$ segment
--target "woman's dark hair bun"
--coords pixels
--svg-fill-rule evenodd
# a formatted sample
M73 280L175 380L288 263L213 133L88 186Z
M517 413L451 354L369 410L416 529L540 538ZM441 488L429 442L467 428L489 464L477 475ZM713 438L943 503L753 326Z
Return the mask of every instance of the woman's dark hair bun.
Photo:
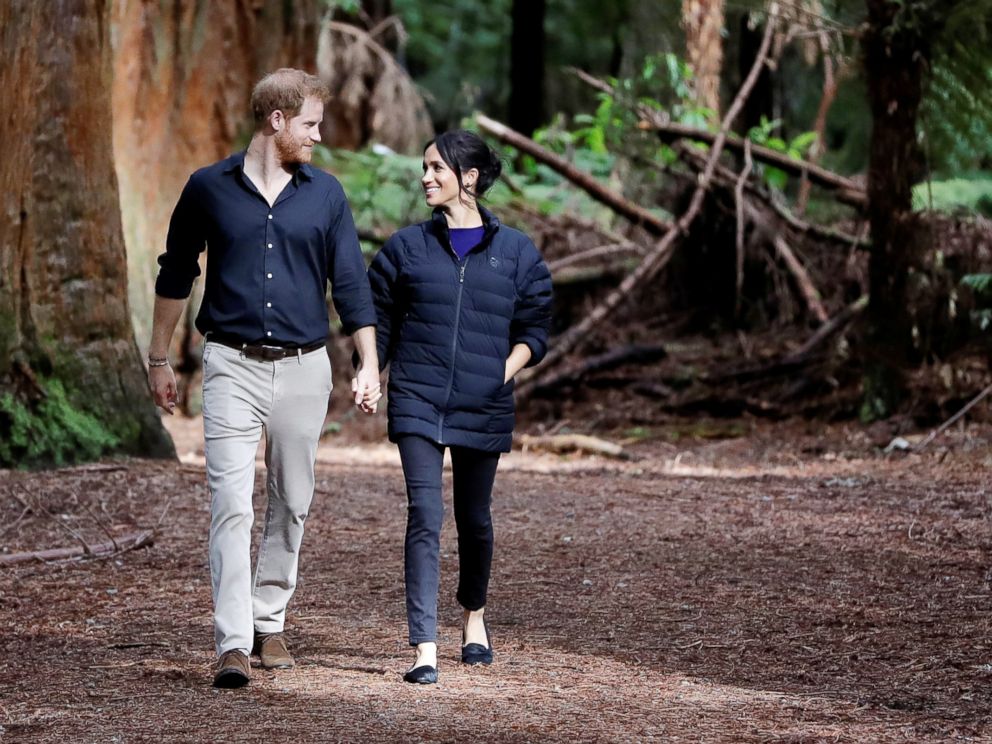
M466 130L451 130L440 134L424 146L425 150L432 145L436 146L442 159L455 173L461 190L476 198L482 197L501 175L503 164L500 155L478 135ZM480 173L473 189L467 189L462 182L462 174L474 168Z

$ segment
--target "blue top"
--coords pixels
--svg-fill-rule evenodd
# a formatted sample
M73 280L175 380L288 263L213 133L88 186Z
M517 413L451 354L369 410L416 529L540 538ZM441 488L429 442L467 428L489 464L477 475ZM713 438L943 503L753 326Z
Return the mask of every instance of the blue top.
M477 227L467 228L449 228L449 235L452 248L458 257L463 260L469 251L481 242L485 233L485 225L481 225Z
M160 269L155 288L157 296L182 300L190 295L193 281L200 273L197 257L207 247L207 266L203 298L195 326L202 333L214 332L238 341L299 347L322 341L328 336L327 281L332 282L334 303L346 335L377 322L365 266L349 206L339 182L334 177L303 163L271 207L243 172L244 152L194 172L185 186L172 215L165 252L159 258Z

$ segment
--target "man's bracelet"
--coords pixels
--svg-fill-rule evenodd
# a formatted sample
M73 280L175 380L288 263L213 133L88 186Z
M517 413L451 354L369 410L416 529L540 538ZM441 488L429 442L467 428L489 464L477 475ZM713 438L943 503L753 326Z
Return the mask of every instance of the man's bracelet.
M149 356L148 359L148 367L164 367L169 365L169 361L167 357L158 358Z

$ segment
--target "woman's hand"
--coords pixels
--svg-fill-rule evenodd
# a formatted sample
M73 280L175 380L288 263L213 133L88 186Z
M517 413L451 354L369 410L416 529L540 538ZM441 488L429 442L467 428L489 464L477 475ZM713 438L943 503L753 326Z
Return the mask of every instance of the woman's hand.
M508 383L522 369L526 366L532 355L530 348L525 344L516 344L513 348L505 363L504 380L504 384Z
M355 403L358 408L368 415L376 412L378 402L382 397L378 371L361 365L356 371L356 375L352 380L352 392L355 396Z

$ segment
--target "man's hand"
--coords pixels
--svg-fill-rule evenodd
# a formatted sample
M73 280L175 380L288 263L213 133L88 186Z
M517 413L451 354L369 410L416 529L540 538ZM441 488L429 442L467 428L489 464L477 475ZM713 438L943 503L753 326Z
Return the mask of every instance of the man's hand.
M155 404L167 413L173 415L178 399L177 384L171 365L148 367L148 382Z
M376 413L378 400L382 397L378 369L368 368L363 365L356 370L356 375L352 380L352 391L355 397L355 404L366 414Z

